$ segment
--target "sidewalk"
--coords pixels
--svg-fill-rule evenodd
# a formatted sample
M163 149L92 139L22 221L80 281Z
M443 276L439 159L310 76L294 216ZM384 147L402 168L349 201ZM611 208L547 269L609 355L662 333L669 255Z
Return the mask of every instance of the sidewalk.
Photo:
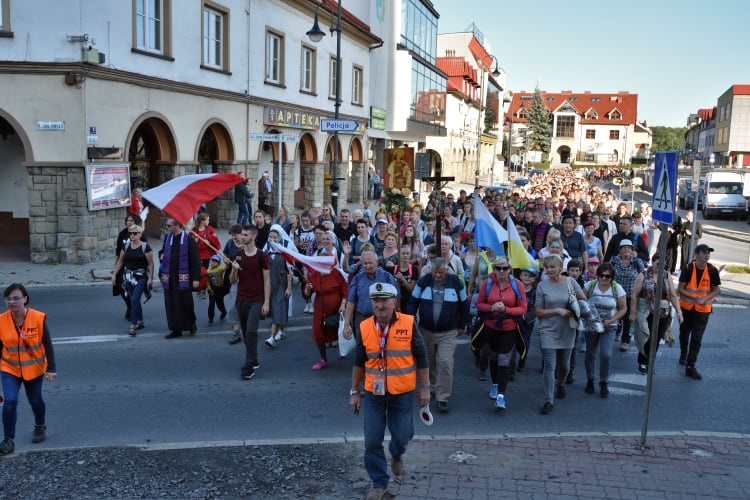
M750 482L750 435L677 433L649 436L646 448L640 448L640 435L597 434L573 436L550 435L534 436L493 435L472 438L414 439L404 456L406 474L390 483L389 491L399 499L591 498L602 499L651 498L655 499L746 498ZM222 498L312 498L319 499L364 498L371 484L362 465L363 442L338 440L334 442L261 444L254 442L206 443L189 447L162 447L100 448L18 453L2 459L3 475L14 479L0 484L0 495L7 497L74 497L82 494L123 498ZM41 476L52 480L39 481Z

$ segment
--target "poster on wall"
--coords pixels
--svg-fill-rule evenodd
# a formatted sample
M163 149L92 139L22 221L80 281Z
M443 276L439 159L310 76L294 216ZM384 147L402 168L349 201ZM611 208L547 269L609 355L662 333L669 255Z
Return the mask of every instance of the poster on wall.
M98 210L123 207L129 206L131 202L130 183L130 173L128 164L122 164L118 165L86 165L86 180L89 210Z
M414 188L414 148L396 148L384 150L385 154L384 185L387 189L400 188L405 196L409 196Z

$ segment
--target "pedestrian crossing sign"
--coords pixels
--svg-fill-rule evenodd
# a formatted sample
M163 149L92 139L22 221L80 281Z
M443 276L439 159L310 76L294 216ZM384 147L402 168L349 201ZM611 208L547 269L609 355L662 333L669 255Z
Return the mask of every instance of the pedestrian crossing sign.
M652 220L671 225L674 221L677 173L678 151L669 151L667 152L660 152L655 154L652 207Z

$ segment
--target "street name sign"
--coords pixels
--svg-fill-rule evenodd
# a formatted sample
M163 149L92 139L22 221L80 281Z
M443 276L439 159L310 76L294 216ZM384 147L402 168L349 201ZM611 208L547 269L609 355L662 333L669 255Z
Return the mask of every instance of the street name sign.
M678 151L658 152L655 156L652 209L652 218L656 221L671 225L674 221L678 155Z
M320 124L320 128L321 132L355 132L358 128L359 124L356 120L348 119L321 119Z

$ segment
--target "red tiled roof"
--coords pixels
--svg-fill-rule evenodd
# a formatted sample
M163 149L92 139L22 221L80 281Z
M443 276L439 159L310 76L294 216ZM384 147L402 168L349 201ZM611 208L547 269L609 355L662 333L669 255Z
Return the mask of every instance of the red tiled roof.
M382 40L371 32L368 24L360 20L360 19L344 8L342 8L341 13L342 21L345 21L353 26L368 36L379 42ZM337 0L320 0L320 2L324 7L319 13L319 18L321 22L327 19L327 14L324 13L328 10L336 15L338 8L338 4ZM317 5L319 2L316 0L307 0ZM327 31L326 27L321 29Z
M638 95L627 92L609 93L574 93L570 91L566 91L558 93L541 92L545 105L550 112L554 112L567 101L581 116L581 124L635 124L637 120L637 105ZM513 117L513 122L525 122L527 119L519 119L515 115L521 106L528 110L533 103L534 93L524 92L514 92L507 114ZM592 120L585 119L584 115L592 108L597 114L599 118ZM622 114L622 120L609 120L609 114L616 110Z
M736 84L734 85L733 86L733 94L736 95L750 95L750 85L746 84Z
M478 88L479 84L477 77L477 70L463 58L455 57L440 57L436 58L436 67L448 75L447 88L447 92L455 91L463 94L467 94L468 86Z
M708 121L714 118L715 117L716 109L718 109L714 106L713 108L707 109L699 109L698 112L698 116L700 117L701 121Z

